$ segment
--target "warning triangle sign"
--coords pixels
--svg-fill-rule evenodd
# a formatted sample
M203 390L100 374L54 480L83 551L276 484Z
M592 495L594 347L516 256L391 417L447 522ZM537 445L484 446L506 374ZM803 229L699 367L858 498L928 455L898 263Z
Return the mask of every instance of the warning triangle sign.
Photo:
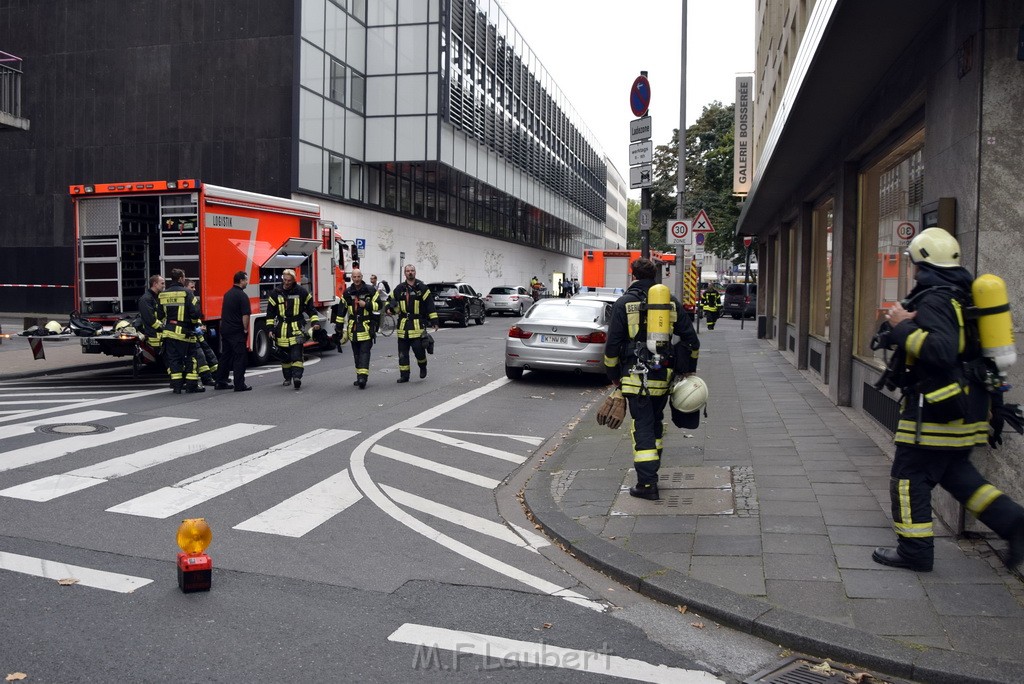
M695 233L711 233L715 232L711 222L704 209L701 208L693 220L690 230Z

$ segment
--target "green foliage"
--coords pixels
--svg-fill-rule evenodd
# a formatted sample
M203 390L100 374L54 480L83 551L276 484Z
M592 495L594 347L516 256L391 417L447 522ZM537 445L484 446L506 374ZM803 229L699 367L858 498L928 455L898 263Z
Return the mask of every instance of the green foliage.
M629 249L641 249L641 240L639 228L639 222L640 202L631 198L627 198L627 234L626 247Z
M691 219L703 207L716 230L705 242L706 249L717 256L735 261L743 256L742 238L735 235L735 228L740 210L739 202L732 194L732 174L734 139L733 122L734 105L725 106L716 101L704 107L701 117L686 131L686 159L684 196L684 216ZM653 249L665 249L666 233L664 227L669 219L676 218L678 171L679 130L675 128L670 143L656 147L654 158L654 177L651 196L652 219L651 244ZM659 237L660 247L655 247L655 234Z

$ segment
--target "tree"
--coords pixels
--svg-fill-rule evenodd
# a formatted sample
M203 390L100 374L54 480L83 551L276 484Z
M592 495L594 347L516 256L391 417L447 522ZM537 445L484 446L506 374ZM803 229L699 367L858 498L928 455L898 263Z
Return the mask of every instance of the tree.
M740 209L738 201L732 194L732 168L734 143L733 120L734 105L724 106L717 101L705 106L697 121L686 130L686 167L684 197L684 216L691 218L703 207L717 231L708 237L705 248L717 256L735 261L743 254L742 239L734 234ZM669 219L676 219L679 132L676 128L669 143L656 147L653 166L654 178L651 193L652 227L664 227ZM651 230L651 249L665 249L665 229ZM663 247L655 247L655 235Z
M639 222L640 202L631 198L627 198L627 230L626 247L629 249L639 249L641 246L641 240L639 226Z

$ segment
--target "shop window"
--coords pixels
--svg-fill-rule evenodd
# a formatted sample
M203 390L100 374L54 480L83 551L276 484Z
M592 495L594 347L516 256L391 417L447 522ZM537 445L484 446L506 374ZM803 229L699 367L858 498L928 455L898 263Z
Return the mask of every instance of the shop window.
M811 279L810 302L810 332L826 340L830 340L831 291L834 209L833 199L829 199L815 208L812 216Z
M863 358L875 360L879 366L884 364L884 352L870 350L870 341L882 321L887 310L907 295L914 283L905 252L909 243L897 235L897 226L907 222L920 226L924 183L924 167L923 158L924 130L919 129L861 173L859 254L857 272L857 289L858 293L856 353Z

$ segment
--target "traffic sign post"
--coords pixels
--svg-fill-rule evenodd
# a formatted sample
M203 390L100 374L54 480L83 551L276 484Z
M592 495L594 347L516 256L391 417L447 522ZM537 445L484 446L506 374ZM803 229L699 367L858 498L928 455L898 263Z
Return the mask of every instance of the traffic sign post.
M637 145L630 145L630 189L641 189L640 231L641 237L641 255L645 258L650 258L650 230L651 226L650 189L653 183L653 145L650 141L652 127L651 118L647 115L651 100L651 87L646 71L641 71L639 76L635 78L630 89L630 107L633 114L637 119L630 122L630 142Z

